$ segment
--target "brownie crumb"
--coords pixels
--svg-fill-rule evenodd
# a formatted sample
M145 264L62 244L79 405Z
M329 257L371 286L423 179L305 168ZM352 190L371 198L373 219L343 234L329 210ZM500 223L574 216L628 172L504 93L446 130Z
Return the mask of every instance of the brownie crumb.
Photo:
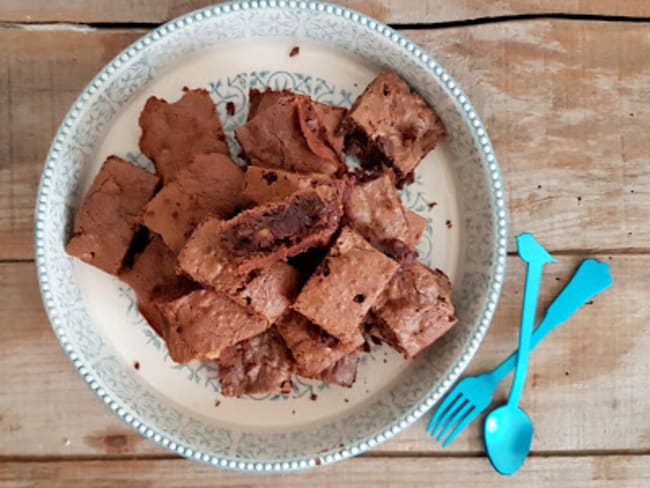
M581 196L577 196L577 201L580 202L582 201L582 197Z
M294 408L291 412L292 415L295 415L296 412Z
M449 230L450 229L454 226L453 225L452 222L450 221L452 220L446 220L445 224Z
M362 294L357 294L353 299L355 303L359 303L360 304L364 302L365 300L365 296Z
M594 303L594 301L592 300L588 301L587 300L586 305L593 305Z
M561 282L561 278L559 277L555 277L555 280L559 282L560 280Z
M140 368L140 363L137 361L135 361L133 365L134 369L139 370Z
M356 82L354 82L353 85L354 87L358 87L358 83Z
M565 376L569 376L569 372L567 371L565 371Z
M183 92L187 92L190 91L189 87L185 86L183 86L182 89Z
M235 104L231 101L230 101L226 103L226 111L229 116L234 116L235 114Z
M298 55L300 52L300 47L298 46L294 46L291 50L289 54L290 57L294 57Z
M438 203L434 201L430 202L426 205L431 209L434 208Z
M215 407L219 407L221 403L221 401L220 400L216 400L214 405Z
M310 400L315 401L318 399L318 395L314 393L313 392L310 396Z
M538 189L542 189L542 185L541 184L537 186Z
M347 398L345 398L343 399L345 403L348 403L349 401L349 399Z
M276 173L271 171L270 172L264 173L262 177L268 185L270 185L275 182L276 182L278 178Z
M387 363L387 359L385 357L383 360L384 365L385 364Z
M315 462L317 466L320 466L322 463L322 461L320 457L318 457Z
M372 337L371 335L371 339L375 345L381 345L381 340L373 335Z

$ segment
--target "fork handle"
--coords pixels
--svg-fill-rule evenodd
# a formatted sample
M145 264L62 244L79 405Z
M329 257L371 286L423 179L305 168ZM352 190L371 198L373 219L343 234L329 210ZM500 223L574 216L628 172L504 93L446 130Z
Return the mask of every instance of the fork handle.
M581 264L569 282L549 306L546 311L545 317L532 334L530 345L530 350L534 349L551 331L563 323L586 302L612 285L612 279L608 264L592 259L586 259ZM518 351L515 351L505 360L493 370L486 373L495 385L511 372L516 366Z

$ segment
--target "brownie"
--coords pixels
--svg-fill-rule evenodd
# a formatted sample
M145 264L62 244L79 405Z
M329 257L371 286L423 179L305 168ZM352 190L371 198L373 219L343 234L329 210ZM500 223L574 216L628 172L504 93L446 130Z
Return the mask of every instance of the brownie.
M382 294L378 304L370 315L370 322L373 324L370 331L371 335L378 337L403 353L409 359L431 344L450 329L457 321L451 298L451 285L447 276L440 270L431 270L422 264L417 263L398 272Z
M158 194L145 206L142 221L149 229L160 234L165 242L174 252L178 253L197 225L208 216L227 218L231 216L240 204L244 176L243 172L228 156L217 153L201 154L193 156L191 164L180 169L172 181L164 185Z
M237 303L221 293L211 290L196 290L175 300L160 304L159 308L167 323L165 338L171 358L178 363L184 363L194 359L218 359L223 349L268 330L270 323L249 309Z
M283 261L277 261L269 266L248 273L240 279L221 279L213 283L216 289L227 294L236 301L241 304L249 307L271 323L275 322L287 309L294 299L298 291L299 283L299 273L294 267Z
M310 378L316 378L327 369L333 367L335 363L347 355L360 348L365 342L359 326L349 341L343 342L328 333L297 312L289 312L277 323L277 328L290 350L297 364L297 374Z
M373 306L379 295L391 279L399 266L397 262L373 248L362 236L348 227L344 227L339 237L315 273L307 282L295 301L293 308L332 335L343 341L350 341L358 332L359 326L369 309Z
M123 263L138 227L138 217L146 203L151 199L159 184L158 177L115 156L110 156L103 164L75 217L73 233L65 248L67 253L111 274L117 274Z
M287 93L280 95L273 95L268 103L263 99L253 103L253 115L247 123L235 130L235 135L241 146L244 157L251 165L306 173L341 174L346 171L347 167L340 153L340 140L326 123L331 124L335 116L321 108L317 108L309 97Z
M218 376L223 396L235 397L246 395L277 393L290 393L293 387L291 379L295 365L289 350L275 328L271 328L263 333L240 342L223 350L218 360Z
M359 157L365 167L392 171L398 185L402 185L409 180L417 165L445 134L445 129L441 120L420 96L411 89L408 84L392 71L382 71L356 100L341 124L342 129L346 135L346 151Z
M346 387L351 387L356 380L357 368L359 360L359 356L357 352L349 354L340 359L335 363L320 373L317 378L325 382L335 384Z
M388 239L400 239L409 246L413 246L421 236L419 218L408 214L402 203L393 183L389 175L383 175L376 179L356 185L351 190L345 204L345 213L352 227L373 244ZM411 230L411 220L415 227Z
M228 155L229 151L224 132L217 114L216 107L206 89L185 89L181 98L175 102L170 103L163 99L152 96L147 101L139 117L139 124L142 130L139 145L142 152L154 162L157 171L165 183L171 181L180 169L190 164L194 154L215 152Z
M320 174L304 174L294 173L276 169L262 168L255 166L249 166L244 176L243 191L242 197L244 201L248 201L258 204L267 203L285 199L297 191L311 188L331 182L331 178L326 175Z

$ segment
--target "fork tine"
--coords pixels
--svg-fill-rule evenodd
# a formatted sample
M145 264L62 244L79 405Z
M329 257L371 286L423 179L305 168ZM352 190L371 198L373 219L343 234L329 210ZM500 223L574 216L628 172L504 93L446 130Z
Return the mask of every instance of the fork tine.
M437 423L445 413L446 414L453 405L461 396L460 392L455 394L452 392L446 396L438 407L427 425L427 430L431 436L433 435L438 426Z
M439 432L439 429L445 429L445 428L449 422L453 422L457 415L460 410L464 407L467 402L467 400L461 395L459 399L452 405L449 408L442 418L438 422L434 429L432 431L430 435L435 438L437 432Z
M463 417L460 422L444 441L442 445L443 448L448 446L463 429L476 418L480 411L473 406L466 412L464 419Z
M473 406L469 401L465 401L454 413L453 417L449 420L442 430L440 431L435 440L438 442L443 438L450 429L456 425L458 421L462 419L473 407Z

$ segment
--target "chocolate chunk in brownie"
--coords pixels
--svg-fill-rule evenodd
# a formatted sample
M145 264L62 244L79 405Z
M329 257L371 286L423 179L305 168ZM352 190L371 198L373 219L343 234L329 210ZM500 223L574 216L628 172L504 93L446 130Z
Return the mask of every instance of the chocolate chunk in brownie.
M373 306L379 295L391 279L400 265L374 248L362 236L348 227L344 227L339 237L318 269L307 282L294 303L293 308L332 335L343 341L349 341L359 333L359 327L368 310ZM363 300L358 299L359 294L363 296Z
M180 99L173 103L153 96L148 99L140 115L139 122L142 131L139 143L141 151L154 162L157 171L161 176L165 184L171 181L180 169L190 164L195 154L216 152L228 155L229 151L224 132L217 114L216 107L207 90L203 89L186 90Z
M110 156L103 164L75 217L73 233L66 247L67 253L78 258L111 274L118 274L138 227L138 217L146 203L151 199L160 182L158 177L115 156Z
M294 267L283 261L278 261L259 270L250 271L237 280L229 279L221 279L213 283L216 289L225 293L242 305L247 306L273 324L284 313L295 298L299 285L299 273Z
M268 330L271 324L248 308L237 303L223 294L212 290L197 290L172 301L161 303L158 307L167 322L167 329L164 335L171 358L178 363L184 363L196 359L218 359L223 349Z
M296 361L298 374L310 378L316 378L327 369L333 367L335 363L345 356L360 348L364 342L363 336L358 326L355 334L352 334L349 341L343 342L328 333L297 312L289 312L277 323L277 329L284 339Z
M249 166L244 176L243 192L242 196L244 200L250 201L259 204L267 203L285 199L297 191L316 187L322 184L331 183L331 178L322 174L302 174L289 172L277 169L263 168L253 166Z
M457 321L451 298L451 285L447 276L440 270L431 270L422 264L417 263L398 272L383 292L377 305L370 314L370 322L373 323L370 333L386 342L402 353L409 359L431 344L450 329Z
M356 185L350 191L345 204L345 213L352 227L373 244L374 243L387 239L400 239L409 246L415 245L421 234L419 218L408 214L404 207L389 175L384 175L376 179ZM411 219L415 227L411 230Z
M320 373L317 378L325 382L335 384L346 387L351 387L355 380L356 380L357 368L359 360L359 356L357 352L349 354L340 359L335 363Z
M217 153L193 155L191 164L180 169L173 180L165 185L160 191L145 207L142 220L149 229L160 234L167 245L175 252L179 252L197 225L208 216L228 218L233 214L241 202L241 194L244 176L243 172L228 156Z
M235 397L246 395L276 393L289 393L293 387L291 379L295 365L289 350L275 328L271 328L263 333L238 343L223 350L218 360L218 374L221 392L224 396Z
M242 148L243 154L250 164L257 166L282 169L306 173L341 174L345 172L347 167L340 153L340 136L336 135L330 125L334 124L338 111L333 108L324 108L316 105L309 97L285 92L264 92L256 96L257 100L252 100L250 114L254 114L245 125L235 130L235 135Z
M408 181L416 167L425 155L435 147L439 139L445 135L445 129L441 120L420 96L411 89L408 84L392 71L382 71L370 84L354 103L341 125L346 134L346 151L359 156L364 166L380 170L392 170L399 187Z

